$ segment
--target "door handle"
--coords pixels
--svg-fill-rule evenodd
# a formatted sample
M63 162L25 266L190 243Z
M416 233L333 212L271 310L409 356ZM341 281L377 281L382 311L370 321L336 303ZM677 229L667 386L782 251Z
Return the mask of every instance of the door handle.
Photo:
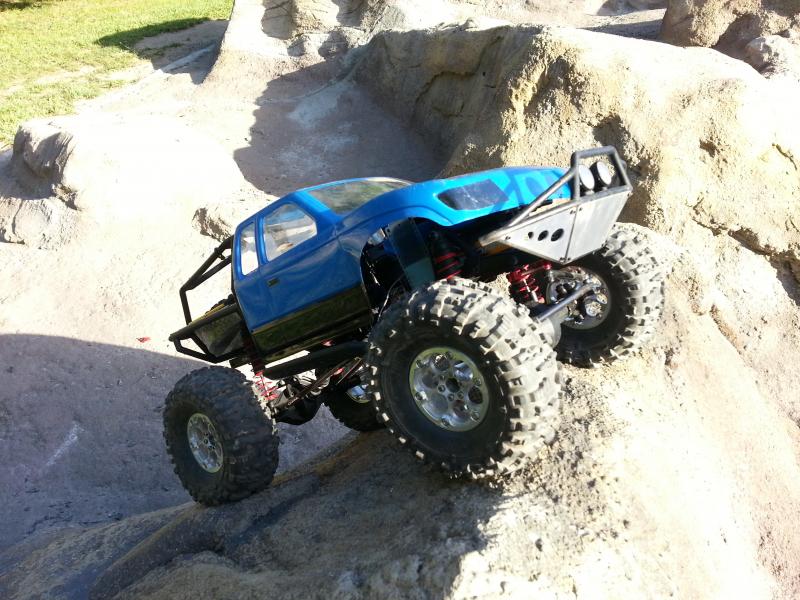
M279 278L276 277L269 280L268 281L268 286L272 287L273 286L279 283Z

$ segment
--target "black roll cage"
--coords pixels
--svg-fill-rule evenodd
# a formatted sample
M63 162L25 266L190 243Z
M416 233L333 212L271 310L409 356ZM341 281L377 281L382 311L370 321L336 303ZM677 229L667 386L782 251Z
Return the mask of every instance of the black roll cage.
M221 242L212 253L179 289L180 298L185 320L186 326L171 334L168 339L173 342L177 351L183 354L197 358L214 364L226 361L241 355L241 351L232 352L219 356L212 354L196 334L199 328L219 319L239 311L238 301L227 305L193 321L187 295L187 292L193 290L231 264L232 260L233 235ZM190 338L202 351L185 347L182 343Z

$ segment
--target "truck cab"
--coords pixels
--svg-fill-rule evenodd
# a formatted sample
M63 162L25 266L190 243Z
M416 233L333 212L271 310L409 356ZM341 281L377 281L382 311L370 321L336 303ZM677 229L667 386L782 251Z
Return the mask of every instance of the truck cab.
M258 349L272 357L287 355L360 327L369 325L372 315L362 276L360 257L343 245L340 235L343 229L342 216L372 198L409 185L406 181L384 178L371 178L337 182L294 192L269 205L240 224L234 233L233 256L233 287L244 319Z

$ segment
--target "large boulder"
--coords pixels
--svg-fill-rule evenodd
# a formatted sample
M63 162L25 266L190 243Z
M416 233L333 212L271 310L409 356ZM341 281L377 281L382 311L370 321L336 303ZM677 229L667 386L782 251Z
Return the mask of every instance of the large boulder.
M232 157L218 144L198 131L183 124L176 118L155 116L115 115L99 113L86 113L80 115L31 120L21 125L15 138L10 168L24 187L33 195L59 199L69 208L97 218L125 218L145 215L152 218L161 213L188 213L189 217L197 206L237 197L248 187Z
M743 57L745 46L754 39L762 36L781 33L791 29L800 27L800 3L796 0L669 0L666 13L662 23L662 39L675 45L712 47L738 57Z
M800 101L785 90L774 88L745 64L708 50L674 48L656 43L572 29L523 27L479 27L476 23L429 32L385 32L375 38L364 53L355 76L426 136L446 159L446 175L507 164L565 164L574 149L614 143L624 155L636 186L624 216L683 241L688 227L733 237L754 251L791 265L800 274L800 180L800 126L789 109Z

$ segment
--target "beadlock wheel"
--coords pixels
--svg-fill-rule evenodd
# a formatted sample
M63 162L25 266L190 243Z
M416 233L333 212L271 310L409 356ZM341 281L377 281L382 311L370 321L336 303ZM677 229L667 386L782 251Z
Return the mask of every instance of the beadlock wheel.
M455 278L435 282L395 301L384 313L370 334L365 377L366 389L376 408L379 420L387 426L392 434L419 459L436 465L453 475L475 478L504 474L521 468L554 438L559 416L561 381L559 366L547 337L530 318L528 311L484 284Z
M250 383L242 373L233 369L215 366L197 370L188 374L179 381L167 397L164 410L164 437L175 471L184 487L195 500L205 505L217 505L242 499L269 486L277 467L279 442L275 422L261 407Z
M186 428L189 446L193 456L200 466L209 473L216 473L222 467L223 457L222 443L212 422L207 416L201 413L195 413L189 417Z
M438 426L446 430L459 431L467 431L479 426L486 416L490 400L483 375L475 362L465 353L450 347L434 347L421 351L412 362L409 374L409 385L417 405L426 417Z
M604 295L608 302L601 304L600 318L586 318L581 314L578 319L567 319L562 325L560 341L556 348L560 360L577 366L592 367L622 359L636 351L652 337L662 314L664 303L664 272L643 236L617 224L601 249L576 261L567 268L580 271L602 285L593 294L596 299Z

